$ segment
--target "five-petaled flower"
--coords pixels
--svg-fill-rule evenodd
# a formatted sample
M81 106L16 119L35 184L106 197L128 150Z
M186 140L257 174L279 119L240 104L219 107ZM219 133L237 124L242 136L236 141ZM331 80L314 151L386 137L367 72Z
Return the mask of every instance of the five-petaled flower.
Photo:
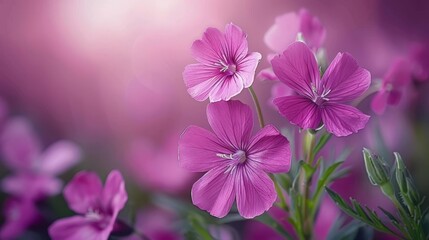
M57 240L79 240L84 239L107 240L114 226L118 213L124 206L127 200L127 195L123 178L119 171L113 170L108 176L104 188L100 179L95 173L84 171L77 173L64 189L64 196L70 208L81 215L58 220L49 227L49 233L52 239Z
M229 100L240 93L243 89L251 86L254 80L255 71L262 54L255 52L248 54L248 44L246 38L246 34L236 25L231 23L225 26L225 33L220 32L217 28L208 28L203 35L202 40L196 40L192 46L192 53L194 57L199 63L187 65L183 73L183 77L189 93L193 98L199 101L203 101L209 98L211 102L215 102L223 100Z
M252 137L251 133L253 128L253 116L250 107L238 101L223 101L215 103L210 103L207 108L208 121L214 133L196 126L189 126L182 135L179 144L179 161L184 168L194 172L208 172L192 186L192 200L195 205L217 217L224 217L229 211L235 199L237 200L237 205L240 215L246 218L252 218L261 214L270 208L277 198L274 185L267 173L287 172L290 168L291 156L289 141L273 126L269 124Z
M317 129L324 125L328 132L332 133L337 136L346 136L363 128L366 124L369 117L350 105L344 104L355 99L367 90L370 84L370 74L366 69L359 67L357 63L349 53L338 53L321 79L315 56L305 43L299 42L295 42L286 49L283 54L276 57L272 60L273 70L279 79L295 91L298 95L281 97L274 99L274 103L277 107L280 113L292 123L304 129Z

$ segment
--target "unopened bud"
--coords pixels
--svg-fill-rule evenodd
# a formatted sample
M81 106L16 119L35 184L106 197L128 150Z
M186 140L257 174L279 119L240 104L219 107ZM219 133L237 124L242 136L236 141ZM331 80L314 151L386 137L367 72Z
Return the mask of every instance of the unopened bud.
M395 172L396 180L401 193L403 194L407 194L408 190L406 176L406 168L401 157L399 153L395 152L394 154L396 163Z
M390 177L389 177L387 164L385 163L383 159L376 155L371 154L371 153L368 149L364 148L363 151L364 160L367 173L368 177L370 181L373 185L383 186L386 190L386 192L392 192L393 194L393 188L391 191L385 186L383 185L390 185Z

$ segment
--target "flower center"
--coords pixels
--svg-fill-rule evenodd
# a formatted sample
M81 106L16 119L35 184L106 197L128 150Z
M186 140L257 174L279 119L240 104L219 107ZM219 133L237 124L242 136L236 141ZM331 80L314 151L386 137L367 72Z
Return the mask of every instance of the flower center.
M311 85L313 94L312 101L318 105L322 105L324 102L329 101L329 97L328 99L327 96L331 91L331 89L325 89L324 87L322 93L319 93L318 88L317 90L314 84Z
M219 153L215 155L221 158L233 160L238 162L239 163L244 163L247 159L247 157L245 151L241 150L237 150L234 154L225 154Z
M95 221L101 220L102 217L99 211L98 210L90 209L89 209L87 213L86 212L85 217L92 220L97 220Z
M225 73L230 76L235 74L237 70L237 65L233 63L225 63L221 61L220 62L221 67L222 67L220 71L224 73Z

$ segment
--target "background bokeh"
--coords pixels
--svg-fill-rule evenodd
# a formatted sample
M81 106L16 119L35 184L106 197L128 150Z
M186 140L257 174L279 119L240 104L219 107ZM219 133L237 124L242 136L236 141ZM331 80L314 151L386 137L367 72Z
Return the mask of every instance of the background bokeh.
M232 22L241 27L248 35L249 49L264 54L258 71L269 66L265 58L270 51L263 41L264 34L273 23L276 16L305 7L323 23L327 30L325 47L329 61L340 51L350 52L362 66L370 71L373 78L382 78L396 57L408 56L415 45L429 46L429 2L424 0L403 1L397 0L369 0L355 1L333 0L303 0L299 1L277 0L212 0L208 1L192 0L76 0L56 1L52 0L32 1L0 0L0 96L4 99L10 116L23 116L31 121L45 146L60 139L70 139L82 148L83 161L73 170L90 169L104 174L114 168L120 169L126 178L131 201L136 205L144 204L151 195L161 193L177 196L189 202L191 185L196 176L179 168L177 161L177 138L189 124L207 127L205 112L206 102L197 102L188 95L182 77L184 66L195 61L191 58L190 47L193 41L200 38L205 29L210 26L222 29L227 23ZM375 191L366 178L360 153L363 146L378 149L382 141L375 136L382 135L385 148L381 154L393 159L392 151L400 151L424 194L429 195L429 183L426 171L429 167L429 83L416 83L409 88L399 106L389 107L384 115L376 116L369 107L370 100L364 101L359 107L367 114L373 116L366 129L352 136L334 140L332 146L353 151L346 163L353 167L350 177L339 181L335 187L369 205L375 205L383 201L379 195L367 195ZM292 127L268 104L264 104L266 119L280 127ZM268 103L272 83L255 80L254 87L263 103ZM249 93L245 91L238 98L251 105ZM6 174L7 170L3 168L1 173Z

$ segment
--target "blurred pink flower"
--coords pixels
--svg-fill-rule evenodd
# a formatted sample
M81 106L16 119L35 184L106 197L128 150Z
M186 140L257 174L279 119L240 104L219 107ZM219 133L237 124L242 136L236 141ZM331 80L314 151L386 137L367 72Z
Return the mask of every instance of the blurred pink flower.
M248 44L246 38L246 34L236 25L231 23L225 26L225 33L220 32L217 28L208 28L203 35L203 38L194 42L192 46L192 53L194 57L199 63L187 65L183 73L183 77L189 93L193 98L199 101L203 101L209 98L211 102L215 102L223 100L229 100L240 93L243 89L251 86L253 82L256 68L261 58L261 54L256 52L248 54Z
M298 13L294 12L284 14L276 17L275 22L266 33L264 37L265 44L272 50L277 53L282 53L291 44L296 40L298 33L301 33L304 40L312 50L316 50L321 47L326 37L326 30L318 18L314 16L306 9L302 8Z
M336 57L329 66L322 78L320 78L320 74L314 54L305 43L299 42L295 42L281 55L272 60L273 69L279 79L295 91L298 95L275 98L274 103L278 108L279 112L292 123L304 129L316 129L320 127L323 122L328 132L332 133L337 136L346 136L363 128L370 117L364 114L354 107L342 103L351 101L358 97L368 89L370 82L370 74L366 69L359 67L357 63L349 53L338 53Z
M382 83L380 89L373 99L371 103L371 107L374 112L380 115L383 114L386 109L387 105L397 105L402 97L402 92L407 85L411 82L411 67L407 59L401 58L397 58L394 62L390 67L386 74L383 78Z
M37 219L39 215L35 206L33 202L25 200L13 198L9 198L11 199L7 199L4 205L4 209L5 221L0 230L0 239L15 239L21 235L27 228L34 224Z
M128 197L125 188L123 177L119 171L114 170L108 174L104 188L100 179L95 173L84 171L77 173L64 189L64 197L72 210L82 215L62 219L55 221L49 228L49 234L53 240L75 240L88 239L107 240L113 228L117 216L119 212L124 206Z
M79 161L80 151L76 145L68 141L59 141L53 144L42 153L40 143L33 132L29 123L24 118L13 118L6 123L5 127L0 139L1 143L1 150L5 164L14 172L14 175L5 178L2 182L2 188L6 192L22 198L33 199L38 199L56 194L60 191L62 184L60 180L55 177L74 165Z
M236 197L237 205L240 215L246 218L252 218L261 214L272 206L277 197L273 182L266 173L287 172L290 168L291 154L288 140L273 126L269 124L252 137L251 133L253 128L253 114L250 107L238 101L210 103L207 108L207 117L214 134L208 130L195 126L188 127L182 135L179 141L179 161L184 168L194 172L208 172L192 186L192 200L195 205L217 217L224 217L229 211Z
M168 140L166 142L163 146L158 147L153 145L149 140L141 139L136 140L131 144L126 157L127 169L136 182L155 191L159 191L174 194L179 193L191 187L191 181L195 175L179 167L177 160L178 155L177 148L178 134L174 134L175 136ZM158 170L162 168L162 172Z

